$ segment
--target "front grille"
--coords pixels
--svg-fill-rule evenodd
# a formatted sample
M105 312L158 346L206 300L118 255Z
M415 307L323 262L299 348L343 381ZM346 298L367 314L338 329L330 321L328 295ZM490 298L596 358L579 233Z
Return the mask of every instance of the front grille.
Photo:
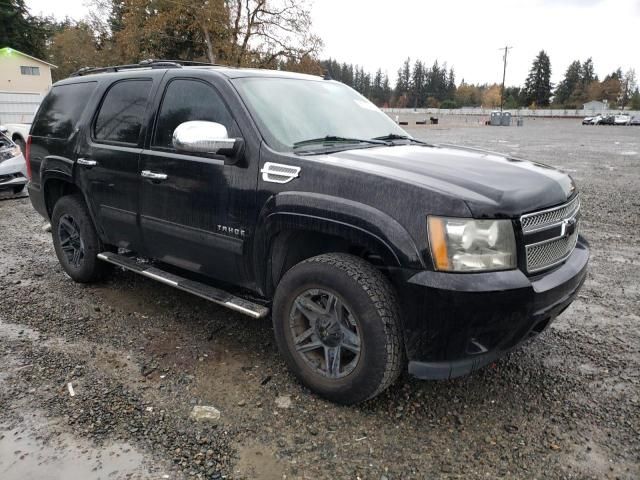
M562 222L562 220L574 217L580 209L580 200L578 196L576 198L564 205L545 210L524 215L521 218L522 228L525 233L539 229Z
M526 251L527 271L533 272L548 268L560 262L569 256L575 247L577 242L579 226L578 222L575 230L571 235L559 238L545 243L527 246Z
M580 199L577 197L564 205L521 216L521 224L524 236L526 260L526 269L528 273L535 273L551 267L564 261L573 251L577 243L579 232Z

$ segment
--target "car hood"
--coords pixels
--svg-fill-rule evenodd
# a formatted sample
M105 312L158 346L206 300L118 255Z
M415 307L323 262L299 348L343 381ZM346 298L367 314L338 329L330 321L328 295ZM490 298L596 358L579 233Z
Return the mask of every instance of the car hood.
M413 184L464 200L475 217L515 217L522 214L563 203L575 193L574 183L568 175L546 165L486 151L449 145L430 146L412 145L400 145L389 147L379 147L341 151L327 155L327 159L341 166Z

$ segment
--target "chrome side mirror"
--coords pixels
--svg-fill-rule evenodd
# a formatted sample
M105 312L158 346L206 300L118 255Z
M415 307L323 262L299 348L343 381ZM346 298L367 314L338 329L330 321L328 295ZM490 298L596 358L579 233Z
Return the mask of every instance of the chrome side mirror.
M229 138L226 127L219 123L206 121L189 121L180 124L173 132L172 142L175 149L179 151L198 153L209 153L214 154L229 155L234 152L236 144L236 139Z

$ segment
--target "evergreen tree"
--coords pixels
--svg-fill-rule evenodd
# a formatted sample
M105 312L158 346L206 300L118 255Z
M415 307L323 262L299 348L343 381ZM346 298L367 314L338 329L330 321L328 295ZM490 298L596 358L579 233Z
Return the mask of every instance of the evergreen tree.
M534 60L528 76L525 83L525 97L528 105L535 103L538 106L549 106L552 91L550 59L543 49Z
M590 56L582 65L582 74L581 78L583 86L585 87L589 85L594 81L598 81L598 77L595 73L594 68L593 61Z
M47 57L46 47L47 41L51 34L54 26L54 20L30 16L26 6L24 0L0 0L0 48L6 47L10 47L37 58L46 59Z
M415 108L423 106L424 96L425 74L423 65L420 60L416 60L413 68L409 90L408 106Z
M571 63L567 69L563 80L558 85L555 91L554 103L562 106L566 105L569 99L577 88L583 84L584 72L583 66L581 65L580 61L576 60Z
M407 97L409 89L411 82L411 75L410 58L407 58L398 72L394 94L396 106L401 107L405 107L407 104Z
M388 76L385 72L383 79L382 85L383 97L383 106L389 106L391 102L392 92Z

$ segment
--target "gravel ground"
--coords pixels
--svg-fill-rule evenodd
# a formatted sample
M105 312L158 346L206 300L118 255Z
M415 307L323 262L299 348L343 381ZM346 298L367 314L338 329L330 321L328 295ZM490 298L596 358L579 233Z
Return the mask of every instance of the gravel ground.
M252 320L131 273L117 271L105 282L89 286L75 284L62 273L42 221L25 198L1 197L0 209L0 478L7 480L29 478L207 478L337 478L388 479L411 478L640 478L640 235L640 127L581 127L576 120L525 120L525 127L483 127L449 119L436 127L409 128L412 134L438 143L457 143L510 153L558 166L574 176L583 194L583 231L592 245L591 271L578 299L542 336L488 368L462 379L426 383L405 377L377 399L356 407L338 407L315 397L288 374L276 351L269 322ZM188 416L195 405L215 406L222 414L218 421L196 422Z

